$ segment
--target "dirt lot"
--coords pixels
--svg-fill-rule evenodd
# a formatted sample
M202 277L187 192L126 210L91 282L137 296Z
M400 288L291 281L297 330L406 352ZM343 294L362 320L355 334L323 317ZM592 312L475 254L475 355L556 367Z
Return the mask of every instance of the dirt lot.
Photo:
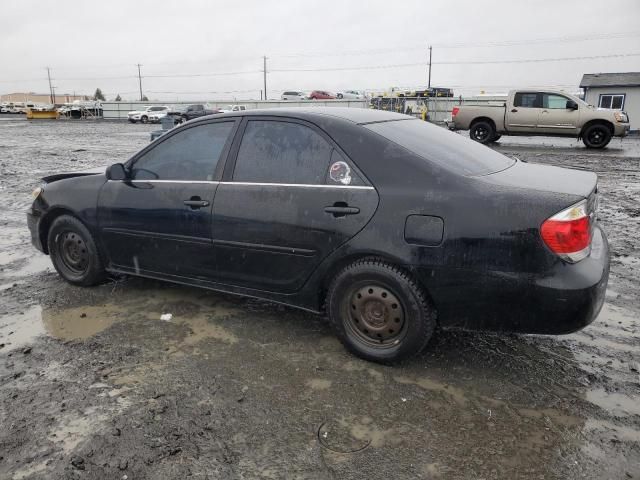
M39 177L53 172L82 169L121 161L147 143L152 126L88 121L30 122L0 115L0 427L0 479L172 479L176 478L296 479L640 479L640 139L615 140L605 152L586 151L581 144L570 140L503 138L497 150L530 161L597 171L601 194L600 216L612 244L612 270L606 306L598 319L582 332L563 337L511 336L463 332L440 332L422 356L400 366L386 367L361 361L344 352L323 318L271 304L141 279L119 279L92 289L71 287L54 274L48 258L31 248L24 214ZM159 319L165 312L174 314L170 322Z

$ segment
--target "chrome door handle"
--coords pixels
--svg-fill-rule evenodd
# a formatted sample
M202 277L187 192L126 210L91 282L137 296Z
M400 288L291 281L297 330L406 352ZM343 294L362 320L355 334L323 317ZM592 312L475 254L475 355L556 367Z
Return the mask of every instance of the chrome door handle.
M193 209L196 209L208 206L209 202L205 200L185 200L183 203L188 206L189 206Z

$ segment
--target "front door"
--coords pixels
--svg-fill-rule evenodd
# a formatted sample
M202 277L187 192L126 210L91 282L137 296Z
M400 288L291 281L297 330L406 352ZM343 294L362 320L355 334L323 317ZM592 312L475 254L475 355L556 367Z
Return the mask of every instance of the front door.
M529 132L533 133L536 131L538 120L541 110L541 94L537 92L516 92L514 96L512 107L507 106L507 110L505 120L507 130L511 132Z
M109 181L102 187L98 202L98 223L110 265L114 268L139 274L205 278L210 276L214 268L214 260L211 233L211 214L216 187L216 174L220 175L218 166L229 147L236 121L230 120L197 125L169 134L127 163L130 179L122 181Z
M580 111L581 110L567 109L567 103L570 99L562 95L547 93L542 93L542 107L541 112L538 118L538 131L542 133L558 134L577 135Z
M291 292L298 290L321 261L365 226L377 208L378 198L376 190L367 183L337 146L319 129L304 122L282 119L263 119L246 120L242 140L233 147L236 154L235 166L231 160L216 194L213 215L213 235L216 254L217 274L224 283L264 290Z

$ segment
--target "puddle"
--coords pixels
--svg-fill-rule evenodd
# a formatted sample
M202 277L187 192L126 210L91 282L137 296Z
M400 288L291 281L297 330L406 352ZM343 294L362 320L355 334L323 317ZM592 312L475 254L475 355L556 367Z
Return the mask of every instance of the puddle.
M90 437L100 426L104 422L110 417L104 413L98 413L96 408L91 407L87 409L81 414L74 414L64 417L56 428L52 429L47 438L54 443L59 444L65 454L69 454L84 440Z
M609 421L596 419L587 419L583 429L584 433L588 436L593 436L594 431L602 434L606 433L616 440L630 442L640 444L640 430L638 430L628 426L617 425Z
M332 381L324 379L314 378L316 379L311 379L306 382L307 387L308 387L314 390L328 390L331 386L332 385Z
M39 306L34 306L25 311L23 314L13 315L0 320L0 343L5 344L4 349L11 350L22 347L31 343L39 336L45 333L44 327L42 321L42 308Z
M2 270L0 273L0 278L18 278L42 272L53 271L53 267L49 256L41 253L34 249L27 257L24 252L12 251L8 251L0 252L0 267ZM20 266L16 268L11 264L18 263Z
M633 398L625 394L614 392L608 392L601 388L599 389L588 390L586 393L586 399L606 411L617 417L623 416L640 415L640 403L637 398Z
M465 391L461 389L442 382L430 379L425 377L416 379L401 376L397 376L393 379L398 383L406 385L415 385L421 388L421 389L436 393L443 394L455 401L458 405L462 406L466 405L467 401Z

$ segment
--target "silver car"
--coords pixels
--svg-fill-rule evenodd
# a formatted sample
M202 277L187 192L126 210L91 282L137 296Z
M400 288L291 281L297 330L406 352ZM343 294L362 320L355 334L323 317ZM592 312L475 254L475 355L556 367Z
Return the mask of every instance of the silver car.
M303 92L297 91L285 91L281 96L281 100L287 101L290 100L304 100L308 99L308 95Z

